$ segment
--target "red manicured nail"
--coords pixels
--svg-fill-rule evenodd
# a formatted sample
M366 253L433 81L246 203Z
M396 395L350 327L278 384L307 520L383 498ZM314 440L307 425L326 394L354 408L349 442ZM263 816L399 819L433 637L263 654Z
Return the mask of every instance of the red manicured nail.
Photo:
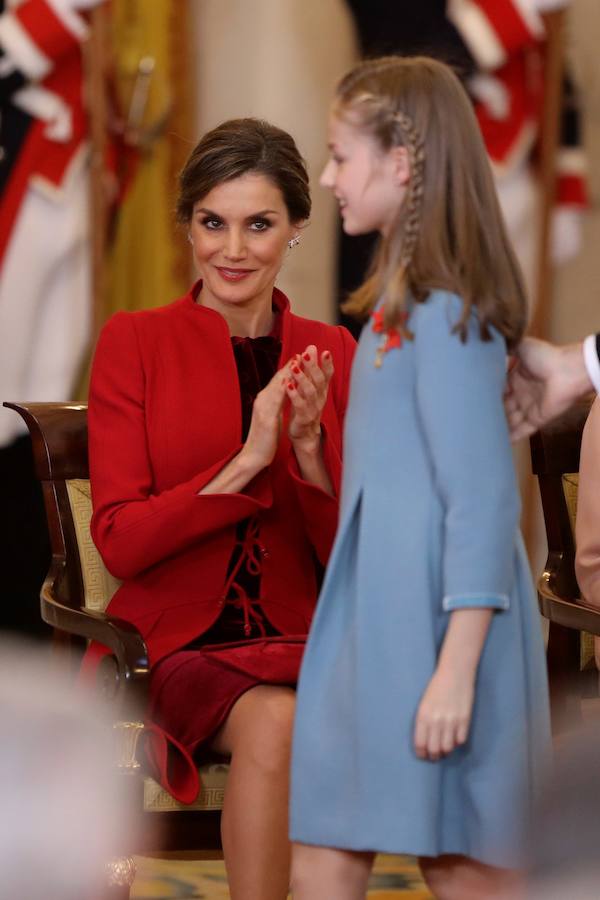
M310 356L308 353L304 353L303 355L303 359L307 361L310 361Z
M331 357L331 353L328 351L324 351L323 353L323 357L324 359L328 359Z
M290 381L287 386L289 390L295 390L296 388L296 387L295 383Z
M297 375L301 373L301 370L298 365L293 365L292 368L292 372Z

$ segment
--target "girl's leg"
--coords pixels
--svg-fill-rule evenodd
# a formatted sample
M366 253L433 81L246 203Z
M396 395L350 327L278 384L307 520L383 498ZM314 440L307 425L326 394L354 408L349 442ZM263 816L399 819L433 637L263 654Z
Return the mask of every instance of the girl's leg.
M299 844L294 844L292 855L292 900L364 900L367 893L368 881L374 858L374 853L365 853Z
M516 871L488 866L464 856L456 855L444 855L437 857L423 857L419 859L421 871L429 889L437 900L492 900L496 897L502 896L518 898L522 896L523 881L521 875Z
M291 688L261 684L243 694L233 707L226 721L217 734L212 745L217 752L231 755L231 765L226 787L221 828L224 854L232 900L285 900L289 888L290 845L288 839L288 808L290 749L295 700L295 693Z

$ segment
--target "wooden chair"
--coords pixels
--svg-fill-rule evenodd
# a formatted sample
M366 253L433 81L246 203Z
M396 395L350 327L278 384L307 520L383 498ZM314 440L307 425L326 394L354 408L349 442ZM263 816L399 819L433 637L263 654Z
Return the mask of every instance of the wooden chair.
M579 461L582 433L589 409L587 402L575 408L566 418L533 436L530 441L533 473L538 477L548 544L548 556L545 568L537 583L538 598L541 613L549 622L547 657L554 730L561 731L581 720L581 698L597 695L598 675L594 662L592 636L600 636L600 611L586 604L581 595L575 573L575 523L577 500Z
M69 663L75 672L87 641L98 640L113 651L101 671L98 687L114 708L114 721L118 750L116 763L124 780L124 790L132 792L139 811L139 826L134 845L123 849L123 856L109 866L110 897L127 898L136 871L132 855L175 855L179 852L203 858L221 856L220 817L227 766L216 764L201 767L202 792L191 807L179 804L151 778L145 777L135 750L144 730L142 718L149 684L149 668L147 650L141 635L131 624L107 614L104 609L120 583L107 572L90 536L91 503L87 447L87 405L68 403L4 403L24 417L32 438L36 473L42 484L51 540L52 562L41 592L41 617L54 628L56 650L60 659Z

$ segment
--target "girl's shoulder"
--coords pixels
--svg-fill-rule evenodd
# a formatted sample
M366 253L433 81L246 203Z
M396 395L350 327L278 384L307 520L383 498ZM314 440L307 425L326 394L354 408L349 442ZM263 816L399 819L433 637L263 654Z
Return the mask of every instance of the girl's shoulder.
M436 289L431 291L423 301L414 301L411 312L411 321L414 325L419 324L421 328L433 327L441 325L448 326L450 333L462 316L464 305L463 299L457 294L447 290Z
M431 291L425 300L421 302L414 302L411 312L409 325L414 332L417 338L426 336L434 337L438 340L455 340L462 344L470 343L474 338L477 342L481 342L481 331L477 308L472 308L469 316L465 324L464 339L461 335L462 329L458 327L462 320L464 309L464 301L461 296L451 291L442 289L436 289ZM505 341L493 326L488 325L489 338L485 342L493 345L497 344L505 349Z

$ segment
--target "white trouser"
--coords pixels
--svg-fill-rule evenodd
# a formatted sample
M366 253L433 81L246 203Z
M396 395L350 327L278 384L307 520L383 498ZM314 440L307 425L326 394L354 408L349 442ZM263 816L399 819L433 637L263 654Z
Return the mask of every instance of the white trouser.
M91 315L90 258L88 208L88 178L86 166L81 163L70 175L59 199L50 198L41 188L32 185L26 192L0 271L0 401L60 401L70 399L89 337ZM6 445L25 430L20 417L13 411L0 407L0 447Z

